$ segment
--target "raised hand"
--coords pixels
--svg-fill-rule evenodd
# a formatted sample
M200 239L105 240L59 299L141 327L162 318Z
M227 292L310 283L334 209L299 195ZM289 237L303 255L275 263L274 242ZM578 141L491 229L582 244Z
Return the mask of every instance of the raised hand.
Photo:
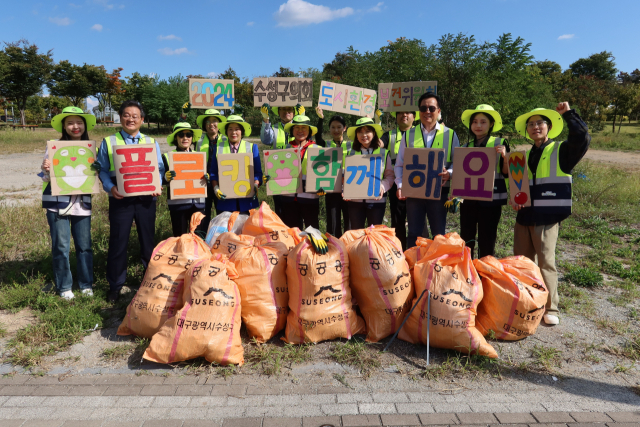
M562 115L571 109L568 102L561 102L557 105L556 110L560 115Z

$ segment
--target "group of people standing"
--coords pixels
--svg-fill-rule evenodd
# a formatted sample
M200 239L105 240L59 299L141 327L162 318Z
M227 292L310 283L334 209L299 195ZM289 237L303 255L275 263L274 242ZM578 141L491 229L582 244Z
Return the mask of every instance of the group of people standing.
M333 115L329 121L330 140L323 140L324 112L316 107L319 121L314 127L300 105L288 107L262 106L261 143L274 149L296 148L302 161L303 187L306 173L307 149L314 145L343 148L343 158L356 154L381 154L384 159L380 195L367 200L345 200L340 193L308 192L273 197L276 213L290 227L319 228L320 198L325 198L327 232L338 237L345 231L383 223L387 198L390 206L391 224L404 249L415 246L417 238L445 234L449 195L455 149L461 146L456 132L441 123L440 97L426 92L419 98L417 110L390 113L397 123L390 131L382 132L379 109L373 118L363 117L348 129L344 117ZM518 212L514 233L514 254L537 260L550 295L543 321L551 325L559 323L555 252L559 223L571 214L571 171L587 151L590 139L586 123L563 101L554 110L538 108L517 118L515 126L519 133L534 143L527 153L531 206L511 205ZM247 212L258 207L257 189L272 178L263 174L258 146L246 140L251 134L251 126L239 115L225 116L213 108L197 118L198 129L185 122L176 123L166 142L178 151L199 151L207 153L207 171L202 178L207 181L209 198L168 200L174 237L188 232L189 217L196 211L205 213L204 228L214 215L227 211ZM112 154L114 145L156 144L160 177L164 185L169 186L176 175L169 167L167 154L161 156L156 140L139 132L146 113L137 101L125 101L120 108L122 130L103 140L92 168L98 171L104 189L109 195L110 238L107 265L108 299L116 302L126 278L128 238L134 220L141 248L141 261L146 269L154 247L156 199L159 195L124 197L117 191ZM497 232L503 208L509 200L506 183L509 146L504 139L491 135L503 128L500 114L487 104L463 112L461 120L470 131L469 147L494 147L498 158L492 202L466 200L460 207L460 234L473 252L477 243L479 257L494 255ZM69 228L74 238L78 260L78 282L84 294L92 295L93 274L90 228L91 196L52 196L48 185L50 164L46 153L42 166L43 200L51 230L55 285L63 298L73 298L69 265ZM440 174L443 186L440 201L404 197L402 191L404 153L407 148L439 148L444 150L445 162ZM217 155L227 153L252 153L256 191L253 197L229 199L219 188ZM87 140L96 118L75 107L69 107L52 120L52 126L62 133L60 140ZM565 120L570 131L565 142L552 141L562 132ZM270 121L270 110L280 119L276 125Z

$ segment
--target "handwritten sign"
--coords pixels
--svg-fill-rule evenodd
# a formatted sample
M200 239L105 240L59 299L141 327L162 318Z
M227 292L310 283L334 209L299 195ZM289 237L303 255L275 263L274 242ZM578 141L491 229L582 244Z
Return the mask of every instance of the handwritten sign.
M229 199L253 197L254 193L254 176L253 153L231 153L229 154L217 154L218 170L218 178L220 189L226 196Z
M113 153L113 161L116 174L116 179L118 192L126 197L135 196L148 195L161 192L161 184L158 169L158 162L155 144L138 144L140 145L115 146Z
M318 102L318 106L325 110L354 115L359 116L366 116L373 117L375 110L377 96L375 90L368 89L322 81L320 88L320 92Z
M405 148L404 157L402 184L402 195L406 197L435 200L439 200L441 196L442 179L439 175L442 171L444 163L444 149Z
M235 99L234 84L234 80L214 79L189 79L189 99L193 108L207 109L211 108L220 109L229 109L233 107Z
M297 149L268 150L264 150L264 154L266 170L266 174L270 176L270 179L267 183L267 195L283 195L294 194L302 192L301 167L301 163Z
M92 194L100 193L100 183L97 172L90 168L95 161L96 157L96 146L95 141L47 141L48 152L48 157L51 163L50 172L51 192L52 196L65 195Z
M378 154L355 155L346 157L345 162L345 176L343 194L344 199L370 199L379 197L381 195L382 187L381 183L384 166L384 155L380 153Z
M451 186L452 196L465 199L491 201L493 197L494 180L496 167L496 150L492 147L487 148L456 148L454 154L453 169L453 173Z
M531 201L528 174L528 167L526 153L525 151L518 151L509 153L508 161L509 177L509 188L511 203L513 204L522 205L526 207L531 206Z
M183 199L200 198L207 197L207 185L206 181L203 177L206 171L206 152L181 152L173 151L169 153L169 168L177 173L175 177L171 182L170 187L170 196L172 200Z
M418 101L421 95L427 92L432 92L437 95L437 81L419 81L417 82L385 83L379 83L378 88L378 108L382 109L386 112L409 111L417 111L419 106Z
M253 79L253 89L254 107L261 107L265 102L273 106L294 106L299 103L306 107L312 106L313 88L313 81L309 78L286 78L274 77L270 78L262 77Z
M316 192L321 188L328 193L340 193L342 190L342 167L343 149L340 147L329 148L315 147L308 147L306 154L307 158L306 185L306 192Z

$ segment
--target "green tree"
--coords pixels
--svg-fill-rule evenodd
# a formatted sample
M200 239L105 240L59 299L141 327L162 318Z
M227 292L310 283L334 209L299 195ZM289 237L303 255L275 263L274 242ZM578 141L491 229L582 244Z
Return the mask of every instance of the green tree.
M296 74L289 68L280 66L280 69L274 73L272 77L296 77Z
M28 98L38 94L44 85L48 82L53 62L51 50L46 53L39 53L36 44L30 44L27 40L23 39L13 43L5 43L5 49L0 52L0 63L2 63L2 75L0 79L0 94L14 101L20 113L22 126L26 124L26 111Z
M570 70L574 76L592 76L598 80L609 81L614 81L616 77L617 71L614 60L615 60L611 52L604 51L585 58L579 59L570 65Z
M149 121L154 121L170 126L176 123L180 118L182 111L182 107L188 100L188 80L181 75L177 75L162 81L159 77L155 78L152 85L145 85L143 91L143 98L144 104ZM192 109L187 116L187 121L195 126L196 111Z
M85 64L81 66L72 64L67 60L62 60L53 67L50 80L47 84L50 93L55 96L66 96L70 98L74 106L79 106L83 99L99 93L100 89L106 85L107 77L104 68L93 65Z
M588 124L591 131L598 131L603 129L604 125L604 121L606 117L604 113L609 103L612 83L607 81L601 80L593 76L572 76L570 71L565 72L566 83L561 95L561 100L569 102L571 106L577 110L582 118Z
M121 102L124 94L122 87L122 82L120 79L120 74L123 68L116 68L110 74L105 71L105 79L101 81L95 96L98 101L100 111L106 111L107 107L113 108L113 104L116 103Z
M619 83L615 85L612 91L612 108L613 118L612 122L613 132L615 132L616 120L618 117L618 134L624 120L624 116L628 116L637 108L640 101L640 85L634 84L628 80L626 82L621 78Z

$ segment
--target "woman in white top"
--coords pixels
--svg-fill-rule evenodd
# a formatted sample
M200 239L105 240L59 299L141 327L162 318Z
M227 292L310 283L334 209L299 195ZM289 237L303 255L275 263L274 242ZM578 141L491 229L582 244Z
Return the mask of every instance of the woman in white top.
M49 155L46 151L41 167L43 184L42 207L46 209L46 214L50 229L52 244L53 276L56 289L62 298L69 300L75 298L72 289L73 279L70 269L69 260L70 240L73 235L76 253L78 285L83 295L88 296L93 296L93 256L91 238L91 195L51 196L50 172L52 163L49 159ZM61 114L56 115L51 121L52 128L62 133L60 141L72 141L89 140L88 131L96 125L96 117L90 114L86 114L78 107L66 107ZM97 168L93 158L87 159L92 165L92 169Z

